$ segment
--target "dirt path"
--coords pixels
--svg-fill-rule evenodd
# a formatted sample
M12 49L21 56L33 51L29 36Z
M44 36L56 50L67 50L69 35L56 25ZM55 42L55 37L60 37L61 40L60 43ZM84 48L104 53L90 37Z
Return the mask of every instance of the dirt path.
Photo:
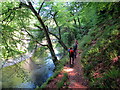
M47 88L57 88L56 83L60 81L62 79L63 75L63 73L68 73L68 81L69 83L68 88L80 88L84 89L82 88L87 89L88 88L87 81L88 80L85 80L83 76L83 72L82 67L80 63L80 56L78 53L76 60L75 58L75 63L73 67L71 68L68 62L67 66L66 64L63 69L58 76L51 81L48 85Z

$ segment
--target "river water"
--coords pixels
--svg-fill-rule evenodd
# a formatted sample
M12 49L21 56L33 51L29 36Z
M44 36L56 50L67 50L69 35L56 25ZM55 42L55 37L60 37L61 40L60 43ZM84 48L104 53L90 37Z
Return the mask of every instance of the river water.
M2 88L29 88L33 89L37 87L35 86L41 86L41 84L45 82L49 77L53 75L54 72L53 71L55 67L55 66L51 58L51 57L50 53L47 53L47 57L40 57L39 55L36 57L32 57L32 56L26 59L27 60L22 60L22 61L16 64L4 67L3 69L2 67L2 80L0 82L2 82ZM57 56L58 59L62 58L61 57L58 51L59 50L55 50L55 52Z

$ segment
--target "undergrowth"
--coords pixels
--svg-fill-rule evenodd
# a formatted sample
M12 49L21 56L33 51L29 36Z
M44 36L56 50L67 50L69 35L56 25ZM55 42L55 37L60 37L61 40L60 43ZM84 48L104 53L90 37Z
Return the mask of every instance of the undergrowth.
M83 50L81 57L81 61L84 67L84 76L88 78L90 83L89 82L90 87L105 88L120 88L120 53L120 25L119 27L120 21L120 17L117 19L113 19L110 23L108 19L107 21L109 22L102 23L102 25L98 25L92 30L88 32L88 35L84 36L80 42L80 44L79 48L82 50Z
M61 81L56 84L57 86L57 88L62 88L64 85L66 81L67 83L68 75L67 73L64 73L64 75L61 80Z

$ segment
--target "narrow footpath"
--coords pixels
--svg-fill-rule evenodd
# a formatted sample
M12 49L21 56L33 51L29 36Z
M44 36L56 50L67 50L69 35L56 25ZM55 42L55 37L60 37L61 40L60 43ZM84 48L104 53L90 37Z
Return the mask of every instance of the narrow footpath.
M68 86L65 82L64 85L62 88L66 88L66 84L67 86L67 88L76 88L87 89L88 87L88 82L87 84L88 81L84 79L83 74L82 66L80 60L80 54L77 54L77 58L75 60L74 66L72 67L70 67L69 62L65 65L63 69L58 76L51 81L47 86L47 88L57 88L56 84L62 79L64 73L67 73L68 75L68 81L66 81L70 83L69 84Z

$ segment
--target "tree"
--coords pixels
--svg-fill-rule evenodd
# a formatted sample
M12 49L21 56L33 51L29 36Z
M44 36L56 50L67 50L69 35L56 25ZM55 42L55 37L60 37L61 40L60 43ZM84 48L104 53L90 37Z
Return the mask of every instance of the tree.
M14 12L23 8L29 9L34 13L35 17L37 17L38 20L43 28L44 33L46 37L48 45L44 45L40 44L37 40L36 43L38 43L43 46L47 46L49 48L54 64L57 60L57 57L55 55L51 41L49 36L49 32L47 28L41 18L38 12L40 12L40 10L37 12L30 1L28 0L26 1L28 2L24 3L21 1L18 5L20 6L18 7L12 7L12 9L9 9L8 7L8 11L3 12L1 15L9 14L8 15L8 16L2 20L3 24L5 20L9 20L10 18L10 23L12 21L11 16L12 18L13 10ZM28 32L26 31L28 30L24 30L28 33L28 35L34 39L33 35L32 35ZM19 25L21 26L20 29L24 28L25 29L27 28L23 26L25 25L23 24L24 25Z
M50 39L48 30L45 25L40 16L39 17L39 13L37 13L37 12L34 8L31 2L29 0L28 3L30 5L24 4L25 5L30 9L31 9L31 10L37 18L43 28L47 41L49 50L50 50L54 64L57 60L57 58L54 52L52 44ZM21 3L23 4L22 1ZM39 12L39 11L38 10L38 12Z

